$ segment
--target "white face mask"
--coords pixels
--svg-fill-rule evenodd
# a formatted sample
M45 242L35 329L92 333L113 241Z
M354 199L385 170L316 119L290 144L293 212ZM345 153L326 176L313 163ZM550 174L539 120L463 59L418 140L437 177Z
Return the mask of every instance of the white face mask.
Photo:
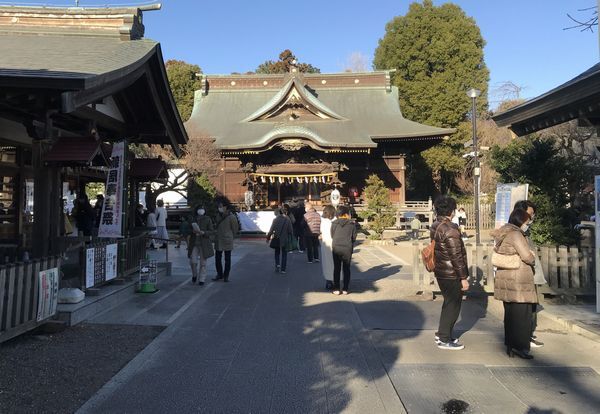
M521 226L521 230L525 233L529 230L530 226L530 224L528 223L526 224L524 224Z
M197 210L197 214L200 216L203 216L205 213L205 209L200 208L200 209Z

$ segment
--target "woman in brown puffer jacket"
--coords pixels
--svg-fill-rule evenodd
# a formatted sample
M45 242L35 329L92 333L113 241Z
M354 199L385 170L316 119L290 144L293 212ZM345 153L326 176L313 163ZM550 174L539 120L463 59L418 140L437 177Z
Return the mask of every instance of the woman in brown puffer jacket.
M531 219L528 213L522 210L515 210L510 214L509 222L496 231L494 235L496 252L503 255L518 255L520 259L519 269L507 269L497 268L495 277L494 298L503 301L505 313L504 317L505 339L508 355L512 357L515 354L522 358L529 359L534 358L529 354L533 306L538 302L534 278L533 266L535 265L535 257L529 246L524 234L527 230Z

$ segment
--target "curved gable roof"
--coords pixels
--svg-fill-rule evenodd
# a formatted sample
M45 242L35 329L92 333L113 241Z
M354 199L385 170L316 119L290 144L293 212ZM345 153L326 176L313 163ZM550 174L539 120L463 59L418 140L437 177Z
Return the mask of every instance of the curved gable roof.
M191 118L186 124L187 129L201 135L213 137L217 146L223 150L260 149L277 139L298 137L308 139L322 148L375 148L379 139L439 139L455 130L429 126L410 121L403 117L398 104L398 89L387 84L381 72L361 74L303 74L301 79L295 76L285 82L286 75L240 75L227 77L211 76L205 77L206 88L196 92L194 107ZM252 122L281 105L292 88L296 88L304 100L333 119L327 119L279 119L275 122ZM213 80L217 87L212 86Z

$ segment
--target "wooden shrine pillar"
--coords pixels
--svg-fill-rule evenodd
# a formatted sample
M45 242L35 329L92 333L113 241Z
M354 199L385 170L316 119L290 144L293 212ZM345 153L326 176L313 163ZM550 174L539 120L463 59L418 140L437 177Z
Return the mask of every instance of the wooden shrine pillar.
M34 140L33 147L34 187L34 216L32 245L34 257L41 257L59 252L53 251L53 245L60 234L60 214L62 214L61 195L60 168L56 167L48 167L44 165L43 157L50 148L50 146L46 141Z
M395 184L390 189L390 201L402 205L406 203L405 192L405 187L406 183L405 174L406 167L405 166L405 157L402 153L398 155L389 155L383 156L383 159L387 168L394 178Z

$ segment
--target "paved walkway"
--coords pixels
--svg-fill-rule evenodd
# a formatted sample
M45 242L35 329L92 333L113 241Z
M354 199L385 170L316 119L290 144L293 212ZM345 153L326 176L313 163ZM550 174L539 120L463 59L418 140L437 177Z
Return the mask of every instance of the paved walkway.
M324 284L318 265L306 263L305 255L291 254L286 276L273 272L272 253L262 241L240 243L234 256L235 264L230 283L217 282L201 287L184 283L188 275L183 251L173 253L174 276L156 296L136 297L133 303L102 316L95 322L112 323L155 323L168 325L164 332L80 409L80 413L158 413L171 412L250 413L335 413L339 412L362 413L440 413L444 404L458 406L467 404L469 413L566 413L599 412L600 405L600 344L545 322L538 329L539 337L547 343L546 347L534 351L535 360L509 359L503 352L502 322L492 314L492 304L480 299L466 299L458 326L467 349L459 352L440 351L432 344L441 305L439 301L398 300L385 287L401 282L410 269L380 248L360 245L356 257L357 266L351 295L337 297L323 291Z

